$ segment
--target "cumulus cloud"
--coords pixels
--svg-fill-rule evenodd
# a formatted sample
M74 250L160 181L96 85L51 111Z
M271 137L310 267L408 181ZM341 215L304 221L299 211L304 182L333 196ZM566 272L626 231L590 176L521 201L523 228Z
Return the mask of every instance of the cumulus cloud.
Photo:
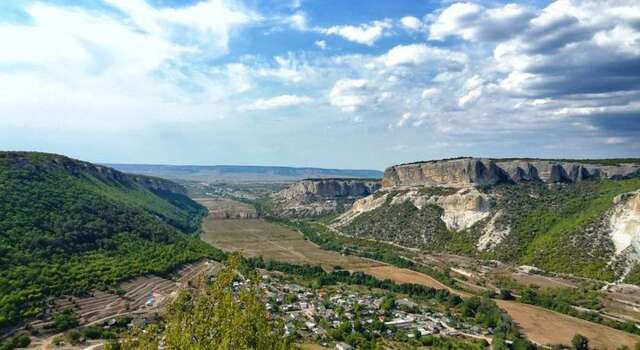
M522 31L527 25L528 20L534 16L533 11L523 6L515 4L508 4L502 7L492 8L488 9L475 3L455 3L445 9L438 15L429 28L429 37L433 40L441 40L451 36L458 36L468 40L489 40L493 41L505 39Z
M504 88L515 93L540 97L560 98L571 95L578 95L605 94L623 91L640 91L640 81L640 28L635 28L633 20L625 20L610 13L617 13L615 6L609 5L607 10L588 2L580 3L568 1L557 1L546 8L536 17L531 20L529 28L521 35L498 45L494 52L494 57L499 65L507 69L508 75L501 83Z
M371 46L384 35L385 31L392 28L391 20L384 20L382 21L375 21L368 23L355 26L353 25L347 25L333 26L326 28L316 28L315 31L328 35L337 35L342 37L347 40L361 44Z
M261 16L234 3L215 0L205 1L178 8L156 8L141 0L107 0L110 9L100 12L82 8L40 3L25 5L24 10L30 18L29 23L8 22L0 23L0 113L6 116L0 123L20 123L25 114L34 125L56 127L67 124L72 128L91 127L124 128L160 120L215 118L225 112L195 101L202 100L213 102L233 93L219 84L222 75L205 75L197 64L198 60L215 58L227 53L232 32L238 28L260 20ZM145 112L145 118L140 118L140 112Z
M402 27L410 31L420 31L424 29L424 25L421 20L413 16L406 16L400 19L400 21Z
M329 99L330 103L346 112L353 112L369 104L370 100L372 87L369 81L362 79L341 79L336 82L329 93Z
M323 50L327 48L327 44L325 40L319 40L314 42L314 45Z
M637 2L626 0L601 1L583 0L557 0L540 9L514 4L487 7L473 3L454 3L428 17L430 40L443 40L454 36L475 44L475 55L483 50L493 51L492 57L474 56L474 68L469 70L466 80L460 81L448 72L443 73L433 80L455 86L458 80L460 94L457 98L457 107L464 109L472 106L476 112L484 110L494 114L509 113L506 106L511 105L515 114L504 121L516 125L528 116L532 120L543 120L557 124L560 120L580 118L579 129L590 132L604 130L608 132L625 133L622 120L633 128L640 123L640 106L636 103L640 98L640 17L640 8ZM463 46L459 51L468 52Z
M382 57L383 62L387 67L391 67L409 65L419 65L429 61L446 61L456 65L462 66L466 63L467 59L465 54L444 49L431 47L424 44L412 44L408 45L398 45L389 50L387 54Z
M288 95L282 95L266 99L259 99L252 103L239 107L240 111L267 110L276 109L301 105L306 104L313 102L312 98L306 96Z

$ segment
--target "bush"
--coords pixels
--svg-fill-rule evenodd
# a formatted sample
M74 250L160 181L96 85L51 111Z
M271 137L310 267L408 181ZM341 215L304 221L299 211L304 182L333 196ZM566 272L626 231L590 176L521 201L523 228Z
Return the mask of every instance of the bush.
M577 334L573 337L572 341L572 344L575 350L588 350L589 348L589 343L588 338L582 335L578 334Z

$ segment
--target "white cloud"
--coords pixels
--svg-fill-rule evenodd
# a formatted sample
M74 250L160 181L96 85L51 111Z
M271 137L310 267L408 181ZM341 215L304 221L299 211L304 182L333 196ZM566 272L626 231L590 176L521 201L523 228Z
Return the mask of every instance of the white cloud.
M291 54L286 57L284 56L274 56L275 66L270 66L255 68L255 75L262 77L271 77L290 82L299 83L310 76L314 74L314 70L305 62L298 59Z
M477 4L471 3L455 3L442 11L429 27L429 37L433 40L441 40L451 36L459 36L467 40L502 40L520 32L525 28L529 19L533 17L533 12L529 9L517 4L508 4L502 7L487 9Z
M618 145L627 143L629 141L625 138L619 137L608 137L603 140L603 143L609 145Z
M259 99L254 102L250 104L239 107L239 111L268 110L289 107L302 105L307 104L313 102L311 98L306 96L288 95L282 95L266 99Z
M406 65L419 65L429 61L449 61L464 64L467 60L466 56L462 53L449 51L449 50L431 47L424 44L412 44L408 45L399 45L392 48L387 54L382 57L384 64L388 67L392 67Z
M406 16L400 19L401 26L410 31L420 31L424 29L424 26L422 22L418 18L411 16Z
M159 121L216 119L227 110L217 102L235 92L246 90L247 85L230 88L219 80L227 77L206 72L196 61L218 57L227 53L231 33L237 28L260 20L260 16L232 2L211 0L177 8L154 8L144 1L107 0L117 10L101 11L39 3L25 5L24 10L31 17L28 23L5 22L0 24L0 108L0 124L19 124L26 120L41 127L59 128L65 126L74 129L132 128Z
M404 113L395 124L395 127L399 128L402 127L411 119L412 115L411 113L407 112L408 113Z
M325 40L319 40L314 42L314 45L323 50L327 48L327 44Z
M297 11L297 12L290 16L289 18L289 22L291 26L295 29L304 31L308 29L307 25L307 21L306 14L302 11Z
M169 40L175 40L175 35L180 35L182 40L193 43L198 43L199 46L227 51L230 32L232 27L252 22L259 21L261 17L235 3L222 0L210 0L199 2L193 5L179 8L167 8L155 9L143 0L104 0L109 4L122 11L140 29L149 34Z
M326 28L316 28L315 31L328 35L338 35L350 41L370 46L374 44L379 39L384 35L384 31L390 29L392 25L390 20L385 20L383 21L374 21L370 23L358 25L359 26L350 25L334 26Z
M429 89L424 89L421 94L422 99L426 99L440 94L442 92L437 88L427 88Z
M348 79L341 79L335 83L329 94L329 100L331 104L340 108L346 112L353 112L364 106L369 105L371 93L367 91L371 90L370 82L362 79L356 79L352 80Z
M481 87L476 89L470 90L467 94L459 98L458 103L459 107L464 107L471 103L476 101L482 95L482 91Z

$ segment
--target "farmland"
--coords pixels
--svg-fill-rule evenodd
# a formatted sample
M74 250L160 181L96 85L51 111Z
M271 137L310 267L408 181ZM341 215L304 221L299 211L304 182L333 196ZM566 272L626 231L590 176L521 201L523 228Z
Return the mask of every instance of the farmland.
M94 290L88 295L79 297L75 296L63 296L50 300L48 314L53 315L67 311L71 311L78 319L80 325L93 324L119 315L146 314L160 312L176 292L194 282L203 275L211 275L216 273L221 265L217 262L205 259L194 263L185 265L167 278L163 278L152 275L143 276L120 283L111 291L104 291ZM30 324L32 328L44 330L54 322L46 318L42 320L37 320ZM149 299L153 299L153 303L148 303Z
M428 275L355 256L345 256L333 251L324 250L304 238L300 233L281 225L258 219L244 220L217 220L210 216L204 219L201 239L225 251L237 251L248 257L262 256L265 260L269 259L298 264L318 264L327 269L337 265L353 271L361 271L381 279L387 278L399 283L414 283L436 288L449 288ZM529 339L540 344L569 344L573 336L577 333L585 335L590 339L591 345L600 349L613 348L624 345L631 346L640 341L640 337L608 327L561 314L534 306L511 301L498 301L499 306L505 310L518 324ZM464 296L466 292L452 291ZM215 203L200 201L204 205Z
M258 219L236 220L220 220L207 217L204 221L201 238L216 247L229 252L237 251L248 257L256 257L261 256L267 260L276 260L290 263L303 264L319 264L329 270L335 266L340 266L344 268L361 268L382 265L379 263L353 256L343 255L335 252L323 250L311 242L306 240L298 233L286 227Z
M208 216L212 219L248 219L257 217L256 211L254 207L250 205L237 201L232 200L225 198L196 198L194 199L209 209L209 213Z
M631 347L639 341L640 337L625 332L601 325L558 313L534 306L515 302L497 300L497 304L503 309L517 322L523 332L532 340L541 344L556 344L560 343L569 344L573 336L577 333L584 335L590 340L590 346L599 349L615 349L623 345Z

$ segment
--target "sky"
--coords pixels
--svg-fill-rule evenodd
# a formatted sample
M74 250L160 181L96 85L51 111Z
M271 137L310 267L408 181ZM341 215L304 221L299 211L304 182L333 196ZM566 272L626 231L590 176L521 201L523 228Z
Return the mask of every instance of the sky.
M459 156L573 158L640 157L640 3L636 0L575 0L508 2L493 1L357 0L1 0L0 5L0 149L49 151L95 162L126 163L275 165L381 169L399 163Z

